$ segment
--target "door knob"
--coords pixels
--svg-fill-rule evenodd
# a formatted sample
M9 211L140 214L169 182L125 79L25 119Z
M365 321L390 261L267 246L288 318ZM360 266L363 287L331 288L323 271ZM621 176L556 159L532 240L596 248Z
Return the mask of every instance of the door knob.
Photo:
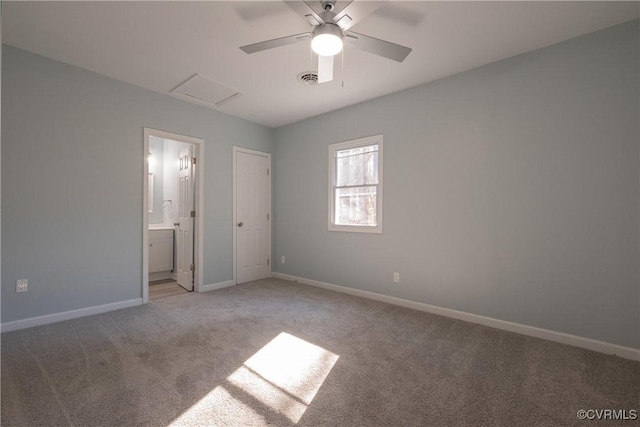
M237 225L238 227L242 227L244 225L243 222L239 222Z

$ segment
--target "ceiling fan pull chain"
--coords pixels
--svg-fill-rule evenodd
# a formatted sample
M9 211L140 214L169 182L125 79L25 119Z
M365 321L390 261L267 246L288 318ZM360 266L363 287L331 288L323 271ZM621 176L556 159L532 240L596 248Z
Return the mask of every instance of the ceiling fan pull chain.
M341 72L342 88L344 88L344 48L341 53L342 53L341 68Z

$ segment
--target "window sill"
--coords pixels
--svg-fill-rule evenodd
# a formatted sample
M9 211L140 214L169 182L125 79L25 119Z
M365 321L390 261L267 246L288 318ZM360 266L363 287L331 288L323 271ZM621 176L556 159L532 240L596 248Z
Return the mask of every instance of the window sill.
M373 234L382 234L382 227L380 226L373 227L369 226L346 226L336 225L330 224L327 231L340 232L362 233Z

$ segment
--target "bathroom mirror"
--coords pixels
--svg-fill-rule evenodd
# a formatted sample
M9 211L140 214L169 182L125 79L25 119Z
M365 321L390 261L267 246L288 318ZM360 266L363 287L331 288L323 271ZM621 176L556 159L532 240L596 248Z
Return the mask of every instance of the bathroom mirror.
M154 174L152 173L148 173L148 211L149 213L153 213L154 200Z

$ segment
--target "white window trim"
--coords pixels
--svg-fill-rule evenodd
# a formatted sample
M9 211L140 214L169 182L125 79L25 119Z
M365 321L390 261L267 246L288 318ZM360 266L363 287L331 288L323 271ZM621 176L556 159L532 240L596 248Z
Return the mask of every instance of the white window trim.
M331 144L328 146L328 161L329 165L328 182L328 230L332 231L381 234L383 221L383 135L379 134L353 140ZM378 144L378 178L379 182L377 190L376 199L377 210L376 213L377 226L362 226L338 225L334 223L335 206L334 189L336 174L335 152L341 150L363 146L371 145Z

